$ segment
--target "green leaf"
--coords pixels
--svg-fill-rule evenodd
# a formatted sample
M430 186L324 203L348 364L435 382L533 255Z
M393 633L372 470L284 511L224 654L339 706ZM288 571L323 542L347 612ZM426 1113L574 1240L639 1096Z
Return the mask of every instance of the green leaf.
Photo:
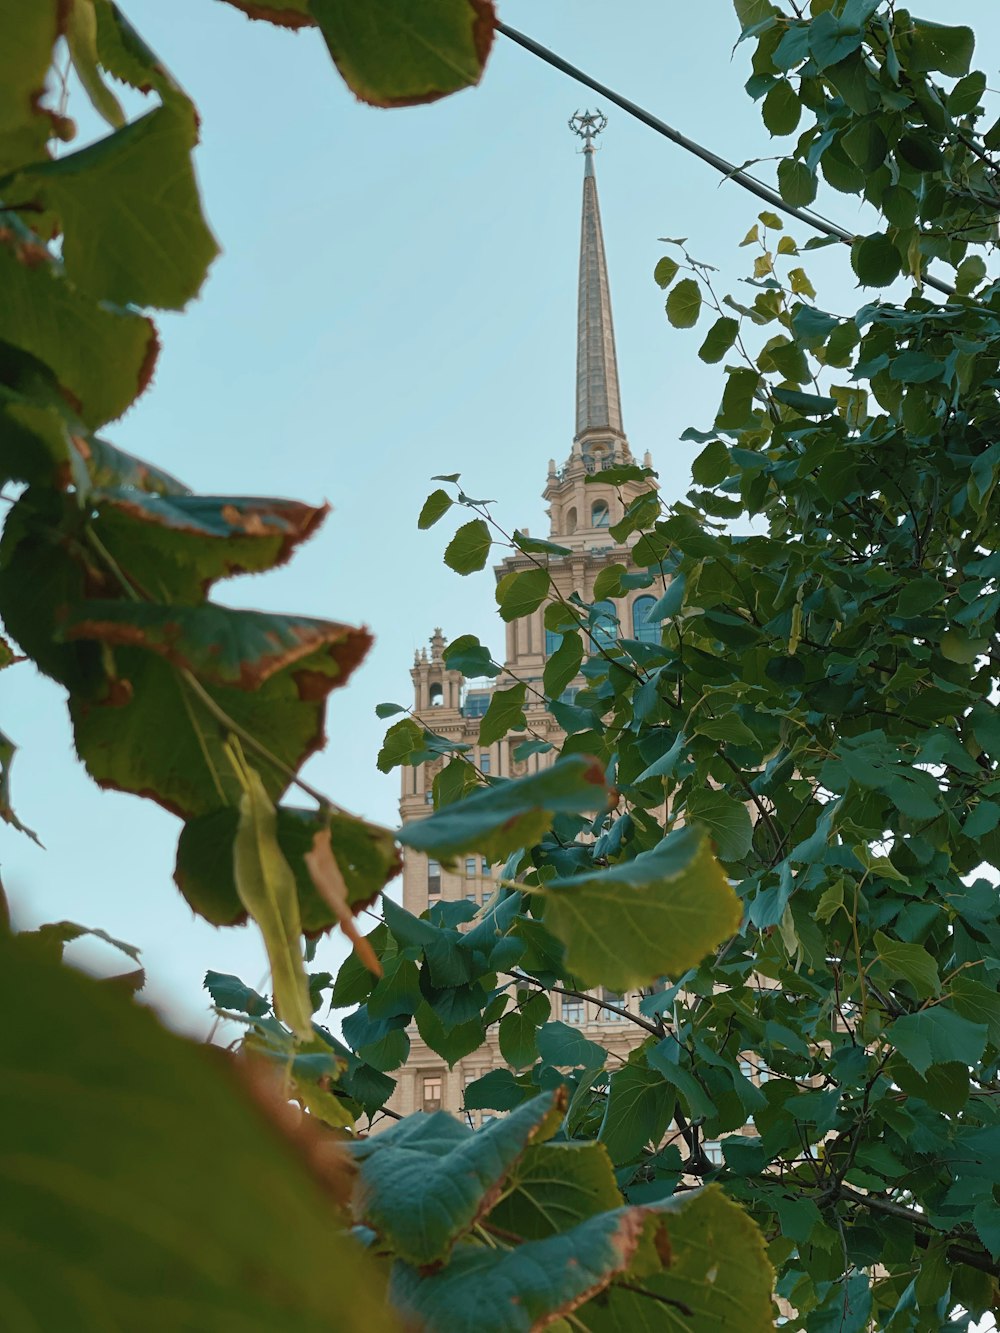
M735 343L739 333L739 321L730 317L723 316L716 320L710 329L698 353L700 359L708 363L718 363Z
M815 174L806 164L791 158L784 158L779 163L777 173L778 187L782 198L785 202L795 206L807 206L813 202L816 196L817 186Z
M136 1325L155 1333L177 1330L178 1314L204 1328L239 1327L247 1333L323 1333L334 1307L343 1333L386 1333L395 1327L368 1256L346 1234L330 1195L344 1197L347 1164L332 1143L307 1168L300 1156L273 1123L243 1094L226 1057L164 1031L150 1010L135 1006L118 992L71 969L39 961L31 947L0 937L0 990L5 1008L21 1007L17 1032L0 1054L6 1132L23 1156L20 1169L9 1153L0 1200L0 1227L8 1238L4 1301L40 1328L93 1330ZM81 1266L80 1236L89 1238L85 1270ZM171 1272L169 1297L164 1290L165 1262ZM66 1105L72 1104L72 1132L67 1132ZM52 1097L55 1076L65 1097Z
M433 101L479 82L493 39L493 5L478 5L469 0L439 0L422 12L417 26L408 0L376 0L362 11L350 0L308 0L308 11L318 22L333 60L349 87L363 101L379 107L408 106ZM230 0L252 13L257 7L255 0Z
M25 834L41 846L41 844L36 834L19 820L12 807L10 793L10 773L13 760L17 748L4 733L0 730L0 818L12 827Z
M200 603L217 580L240 574L262 572L287 563L298 546L316 532L328 512L327 506L316 507L292 501L267 498L179 494L163 495L141 492L128 483L111 488L95 488L91 493L94 528L104 546L148 599Z
M742 1333L772 1333L774 1326L772 1295L774 1278L763 1234L739 1204L727 1198L719 1186L711 1185L658 1206L669 1236L670 1262L661 1273L643 1277L639 1285L653 1297L612 1285L606 1300L592 1301L576 1312L582 1327L592 1333L658 1333L675 1325L678 1333L718 1333L730 1326ZM662 1304L665 1300L691 1312L682 1316Z
M589 984L603 984L619 992L636 985L648 985L663 974L678 975L699 962L708 952L739 929L743 910L702 833L683 827L668 835L659 845L629 861L575 877L548 881L544 890L545 925L565 944L567 968Z
M47 365L76 406L83 423L93 428L122 415L150 382L159 346L153 324L146 317L93 300L77 290L30 232L12 214L0 214L0 289L5 294L0 306L0 340L22 348Z
M730 371L723 394L722 404L716 423L719 429L728 430L739 430L748 426L751 421L755 394L762 377L754 370L741 367Z
M542 1094L476 1133L444 1112L403 1120L379 1134L348 1147L361 1169L352 1204L357 1221L372 1228L400 1259L421 1266L440 1262L449 1255L457 1240L470 1230L529 1145L552 1136L563 1114L565 1093Z
M300 1037L311 1035L312 1012L301 946L302 927L295 879L278 843L276 811L258 775L252 768L244 767L245 790L240 803L239 822L233 846L233 871L237 892L244 909L261 930L269 960L276 1015Z
M564 635L559 646L545 664L542 680L544 692L550 698L558 698L579 673L584 653L581 636L574 630Z
M666 256L658 261L654 269L654 280L663 289L669 287L679 270L679 264L673 258Z
M507 1069L491 1069L487 1074L465 1086L464 1107L469 1110L483 1109L498 1112L504 1112L520 1105L525 1101L527 1094L525 1088L515 1081L514 1075Z
M521 731L526 725L524 710L526 691L526 683L519 682L508 688L494 690L486 712L480 724L479 741L481 747L488 746L503 738L510 730Z
M1000 995L995 989L962 974L949 982L951 1001L958 1013L964 1018L978 1024L985 1024L988 1031L988 1040L991 1045L1000 1049Z
M211 996L213 1004L217 1007L246 1014L253 1017L259 1017L270 1013L271 1007L269 1002L235 976L208 970L204 979L204 986Z
M126 690L97 701L71 697L70 706L78 750L92 776L102 785L142 793L187 818L239 801L239 790L224 751L216 708L253 733L277 758L294 770L320 743L325 694L343 683L367 649L367 633L324 622L229 609L207 604L198 607L160 606L149 603L90 602L67 612L65 634L70 639L89 639L121 647L114 658ZM288 773L267 765L262 775L270 795L278 797L288 784ZM196 689L190 682L194 676L205 682Z
M902 265L898 250L885 234L875 233L855 241L851 251L851 264L862 286L883 287L890 285L900 274Z
M762 119L771 136L791 134L798 125L802 109L802 105L797 94L791 84L786 80L780 80L770 90L764 99L762 106Z
M64 235L62 255L67 275L80 290L103 301L180 310L196 295L219 249L203 217L191 157L197 138L196 115L192 106L173 100L85 148L23 171L9 188L33 195L61 220Z
M513 537L514 544L523 552L529 554L542 554L558 556L570 556L572 552L570 548L542 539L531 537L525 533L515 530Z
M426 761L428 754L425 730L416 722L407 716L394 724L386 733L377 760L377 768L384 773L389 773L395 766L406 765L413 766Z
M924 20L915 20L909 33L908 48L906 62L909 69L915 72L926 72L937 71L955 78L968 74L975 44L973 29L965 26L947 26Z
M20 3L6 14L5 37L0 58L0 172L5 173L22 162L35 160L44 154L46 142L52 132L50 118L38 107L37 94L45 85L54 47L60 34L62 13L56 0L38 0L38 3Z
M537 1037L537 1026L531 1015L519 1010L515 1010L508 1013L501 1019L498 1030L498 1038L501 1055L507 1064L518 1070L532 1066L538 1058Z
M899 1018L885 1030L885 1036L922 1076L934 1064L957 1061L969 1066L976 1064L982 1056L988 1032L986 1025L963 1018L954 1010L940 1004Z
M464 575L480 570L485 567L492 544L488 525L481 519L475 519L461 526L457 531L446 549L444 559L446 564L458 573Z
M560 760L542 772L482 789L461 802L403 826L398 838L405 845L446 859L468 851L477 851L493 860L500 860L519 848L536 843L551 826L554 814L591 812L603 806L606 798L603 769L591 758L575 754Z
M425 530L433 526L452 506L454 501L443 489L437 488L426 498L419 515L417 524L418 529Z
M384 702L377 705L375 711L377 717L383 720L407 711L404 706L389 702Z
M505 1253L477 1246L461 1246L448 1265L429 1275L400 1262L394 1266L390 1282L390 1298L403 1317L428 1333L526 1333L551 1324L552 1318L576 1308L583 1300L603 1290L617 1274L627 1271L646 1232L649 1215L644 1209L621 1209L589 1218L567 1232L526 1242Z
M702 296L698 282L691 278L681 279L671 291L666 303L666 312L670 323L677 328L691 328L698 322L702 304Z
M488 1215L491 1224L529 1240L536 1240L565 1231L589 1217L620 1207L622 1200L606 1148L600 1142L584 1143L548 1143L529 1148L511 1173L502 1197Z
M633 1160L649 1145L659 1145L674 1113L675 1099L673 1091L658 1072L648 1067L644 1059L633 1054L628 1063L611 1074L607 1103L598 1138L616 1165Z
M500 674L501 667L493 661L490 651L474 635L463 635L445 647L442 654L444 663L449 669L458 671L467 678L495 677Z
M546 568L534 568L527 570L510 572L502 577L497 585L495 594L501 618L507 622L529 615L545 601L550 592L550 576Z
M688 821L705 826L712 840L716 854L722 862L740 861L747 855L752 844L753 825L746 805L724 792L707 788L695 788L689 795L686 806Z
M575 1027L558 1021L544 1023L537 1034L537 1044L540 1059L546 1064L562 1068L582 1067L591 1070L603 1069L608 1057L605 1049L597 1043L588 1039Z
M888 977L894 980L901 978L912 985L918 997L924 999L940 993L941 985L936 964L930 954L920 944L904 943L892 939L880 931L875 931L874 939L879 961Z

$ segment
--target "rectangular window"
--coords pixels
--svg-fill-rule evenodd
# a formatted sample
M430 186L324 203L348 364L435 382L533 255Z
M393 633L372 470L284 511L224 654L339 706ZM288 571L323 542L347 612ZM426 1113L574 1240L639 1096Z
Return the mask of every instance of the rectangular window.
M476 875L476 857L467 857L465 860L465 875L468 879Z
M723 1165L724 1159L721 1143L714 1140L705 1140L702 1145L706 1156L713 1165Z
M478 897L477 893L473 891L465 894L465 900L478 905Z
M426 1112L432 1112L442 1110L442 1091L443 1081L440 1075L424 1076L423 1082L422 1109Z
M480 757L479 766L482 773L489 776L491 772L491 756L487 753L483 753Z
M466 697L462 710L463 716L470 718L484 716L489 706L491 695L488 691L487 692L469 693Z
M434 896L439 895L441 891L441 867L439 862L435 860L428 860L428 867L427 886L428 894Z
M432 789L425 790L425 804L429 805L433 805L434 798Z
M490 873L490 864L486 858L482 858L481 863L481 874L487 877Z
M739 1069L741 1074L750 1081L754 1081L754 1067L748 1059L742 1058L739 1061Z
M611 991L606 988L602 988L602 998L606 1003L613 1004L621 1008L626 1008L626 997L622 994ZM627 1021L624 1015L605 1009L601 1013L601 1017L604 1021L621 1022Z
M563 997L562 1004L562 1017L565 1024L582 1025L585 1021L583 1001L572 997Z

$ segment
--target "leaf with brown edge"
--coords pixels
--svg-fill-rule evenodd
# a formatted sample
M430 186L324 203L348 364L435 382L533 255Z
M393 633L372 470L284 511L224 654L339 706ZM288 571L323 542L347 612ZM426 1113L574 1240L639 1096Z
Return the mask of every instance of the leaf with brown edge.
M465 1236L490 1209L502 1190L506 1179L530 1144L543 1142L556 1132L567 1107L567 1090L561 1087L526 1102L501 1120L495 1120L478 1132L444 1112L409 1118L349 1149L361 1168L353 1202L356 1220L371 1227L403 1261L422 1267L445 1260L460 1237Z
M102 696L71 694L69 704L78 752L98 785L149 797L186 820L228 805L238 805L241 792L225 753L225 736L233 725L244 735L249 734L276 762L258 753L261 776L272 799L279 799L302 763L325 743L323 695L315 686L331 687L330 676L306 673L307 692L293 671L275 673L255 690L201 684L152 652L123 646L112 651L118 675L117 687Z
M92 429L122 415L149 383L159 348L155 327L148 317L89 298L68 281L59 263L13 213L0 213L0 340L14 344L48 365L85 424Z
M248 18L270 22L275 25L295 30L307 26L315 26L316 20L310 13L308 0L264 0L264 3L258 3L254 0L227 0L227 2L243 12Z
M349 903L346 882L332 851L330 830L328 826L317 831L314 837L312 847L303 858L317 892L333 912L359 959L372 974L378 977L383 975L382 966L370 943L357 929Z
M20 1014L0 1053L4 1127L0 1228L4 1239L2 1323L9 1328L12 1311L21 1327L85 1332L142 1327L143 1333L176 1333L179 1327L270 1333L385 1333L400 1326L386 1305L377 1265L345 1232L340 1204L351 1182L343 1148L331 1132L286 1106L268 1077L249 1098L237 1075L247 1064L165 1030L151 1011L77 971L42 959L18 937L0 939L0 999Z
M94 530L134 587L146 598L174 602L200 602L216 580L245 573L261 572L283 565L301 543L309 539L323 522L330 508L270 497L209 496L184 493L158 494L136 490L132 483L93 492Z
M428 1274L402 1261L394 1265L390 1281L390 1302L426 1333L534 1333L570 1313L607 1289L614 1279L630 1271L639 1253L653 1250L655 1234L663 1223L651 1208L625 1207L591 1217L569 1230L502 1251L471 1245L460 1245L446 1266Z
M3 8L3 41L0 47L0 173L4 174L24 161L32 161L44 156L46 142L53 131L49 116L39 105L52 57L52 51L60 33L63 6L56 0L21 0Z
M417 7L409 0L368 0L364 5L352 0L309 0L309 9L318 22L338 70L358 99L380 107L406 106L429 102L478 83L493 42L495 11L491 0L425 0Z
M62 623L65 640L96 640L105 644L134 646L152 652L211 685L254 691L278 673L289 671L303 700L322 699L332 688L344 685L369 648L372 639L366 630L317 619L226 608L210 603L188 606L118 601L91 601L69 608Z

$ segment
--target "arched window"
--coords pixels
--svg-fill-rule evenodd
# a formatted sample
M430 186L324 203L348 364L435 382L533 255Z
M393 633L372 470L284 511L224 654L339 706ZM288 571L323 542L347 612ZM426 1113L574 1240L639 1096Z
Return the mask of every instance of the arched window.
M646 643L658 644L660 640L660 631L659 624L648 622L647 617L650 610L655 604L655 598L651 596L643 596L636 599L632 607L633 627L633 638Z
M608 504L606 500L596 500L591 507L591 525L594 527L608 527L610 523L610 516Z
M607 648L614 644L617 636L618 626L614 605L609 599L594 604L591 620L592 627L591 636L591 643L592 651L598 651L602 648Z
M431 706L440 708L443 704L443 686L436 682L430 685L429 697Z
M562 636L561 632L546 629L545 634L545 655L548 657L554 654L560 646L562 641Z
M571 507L567 512L565 519L565 532L571 535L576 529L578 520L577 515L577 511L575 507Z

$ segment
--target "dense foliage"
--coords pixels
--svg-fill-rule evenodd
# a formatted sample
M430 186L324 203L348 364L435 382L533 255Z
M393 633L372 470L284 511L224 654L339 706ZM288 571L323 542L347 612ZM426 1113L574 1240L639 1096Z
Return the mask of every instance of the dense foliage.
M392 725L379 761L384 770L443 757L432 816L400 831L399 841L447 860L472 851L496 863L501 888L473 923L470 903L440 903L420 920L379 894L399 868L396 840L302 784L297 769L322 741L324 698L365 656L365 632L304 616L234 611L209 600L215 580L281 564L323 519L322 510L285 501L199 495L98 435L147 385L159 344L148 308L182 309L216 254L189 163L198 128L193 105L110 0L9 0L3 13L16 40L0 54L0 480L13 497L0 542L0 616L22 653L66 690L80 758L98 783L154 798L183 819L175 879L194 910L220 925L255 919L272 960L272 997L209 973L213 1002L247 1024L240 1068L299 1160L234 1087L234 1071L167 1035L123 996L58 966L70 924L0 941L7 1013L28 1015L3 1050L14 1115L0 1155L5 1294L30 1321L86 1328L394 1328L380 1286L404 1318L439 1331L770 1328L772 1278L809 1333L940 1329L994 1306L1000 1251L998 900L990 869L1000 870L996 492L1000 298L981 253L995 238L998 128L984 121L970 30L926 24L880 0L814 0L809 17L759 0L736 2L767 129L799 136L776 168L781 197L799 207L814 201L817 173L879 214L849 257L862 286L907 285L905 299L827 314L776 213L755 226L751 303L716 295L709 268L678 246L656 266L672 324L690 329L714 311L698 355L725 365L719 413L687 434L704 444L686 500L666 508L651 484L612 532L633 554L601 575L595 602L639 585L656 590L660 643L594 640L595 606L555 595L549 572L564 550L499 528L490 510L444 477L419 516L422 529L465 507L445 560L468 575L509 542L535 563L496 589L505 620L538 610L561 640L537 693L503 679L480 735L540 751L531 715L546 708L567 735L550 769L517 782L484 777L458 748L407 716ZM351 0L238 1L251 16L320 30L351 89L381 106L420 102L478 80L492 31L486 0L434 0L415 40L405 0L372 0L365 23ZM414 1115L367 1139L355 1127L384 1107L409 1048L408 1023L451 1064L497 1031L506 1065L468 1088L466 1106L509 1113L477 1131L445 1115ZM642 1038L626 1062L551 1017L547 991L641 990L619 1007ZM75 126L41 97L52 58L66 58L111 131L86 149L53 151ZM308 973L310 939L339 921L357 945L338 977ZM501 669L468 635L448 649L448 663L472 678ZM108 80L149 95L153 108L128 121ZM13 746L0 736L0 814L18 828L6 788ZM313 1017L328 1000L345 1015L340 1038ZM361 939L353 916L368 904L383 920ZM930 267L952 294L929 300L921 283ZM316 808L282 801L295 782Z

